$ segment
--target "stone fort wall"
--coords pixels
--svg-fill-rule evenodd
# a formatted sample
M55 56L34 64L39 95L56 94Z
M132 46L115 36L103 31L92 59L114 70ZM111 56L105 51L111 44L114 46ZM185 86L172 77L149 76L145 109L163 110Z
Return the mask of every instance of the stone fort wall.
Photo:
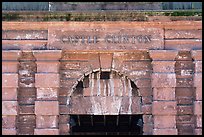
M7 135L40 135L44 134L48 135L63 135L70 134L70 114L96 114L100 115L107 114L143 114L143 135L158 135L167 134L172 135L183 134L202 134L202 25L202 21L188 21L190 20L177 21L169 20L169 18L164 17L158 21L157 20L145 21L121 21L93 22L51 21L46 22L26 21L22 22L3 21L2 32L2 134ZM107 75L103 72L107 72L108 76L104 76L100 74ZM103 105L95 105L100 102Z

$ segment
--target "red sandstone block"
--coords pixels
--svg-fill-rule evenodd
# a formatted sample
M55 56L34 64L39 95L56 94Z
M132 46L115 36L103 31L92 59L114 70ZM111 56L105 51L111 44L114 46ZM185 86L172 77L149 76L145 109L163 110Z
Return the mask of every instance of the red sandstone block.
M34 114L35 112L35 106L33 105L19 105L19 114Z
M25 40L26 38L26 40L33 39L31 40L36 40L43 39L41 40L47 39L48 33L48 31L46 30L5 30L3 31L2 32L2 39L7 39L12 40L10 39L17 40L23 40L21 39Z
M195 73L194 76L194 86L197 87L202 87L202 73Z
M118 53L114 53L114 56L117 57L118 57L118 59L122 61L122 60L127 61L127 60L130 61L148 61L146 60L150 61L150 58L148 53L145 49L144 51L136 51L132 52Z
M49 74L35 74L35 80L36 84L35 82L36 87L44 88L49 87L59 87L59 74L51 74L47 73Z
M58 101L35 101L35 114L38 115L59 115L59 105Z
M153 116L151 115L143 115L143 123L144 123L148 124L153 123Z
M10 72L15 73L19 72L18 71L17 64L18 64L17 60L16 62L12 62L2 61L2 73L8 73L6 72L12 73Z
M153 71L154 73L157 72L166 72L171 73L172 72L173 74L175 67L175 61L153 61L152 63L153 67Z
M144 71L139 71L135 70L131 71L128 70L129 71L127 72L126 72L127 70L125 71L123 72L125 73L127 73L128 79L129 78L134 80L135 78L135 80L138 79L147 79L151 77L152 70Z
M202 40L198 40L184 39L181 40L179 39L180 40L174 39L170 40L166 40L164 41L165 43L165 49L168 50L188 50L197 49L201 49L202 47Z
M78 78L83 78L84 76L83 72L79 70L78 71L74 70L76 71L73 71L69 70L71 71L65 70L67 71L60 71L61 73L61 77L65 79L73 78L80 79Z
M58 116L36 116L36 128L58 128Z
M68 132L70 132L70 126L67 122L66 124L59 124L59 130L60 134L70 133Z
M59 129L35 129L34 131L34 135L59 135Z
M185 115L186 114L193 115L193 105L189 105L185 106L187 105L183 105L181 106L177 106L177 114L180 115Z
M142 105L142 110L143 114L152 114L152 104L147 104L149 105Z
M2 101L13 101L17 100L17 89L15 88L3 88L2 86Z
M2 101L2 115L17 115L17 108L18 106L17 101Z
M2 87L18 87L18 74L2 74Z
M58 89L56 88L37 88L37 100L57 100L58 98Z
M102 71L110 71L111 69L113 57L113 54L109 53L100 53L100 64Z
M156 100L175 100L175 88L153 88L153 99Z
M59 60L61 57L62 50L33 50L33 53L36 59L39 60L53 60L51 61L55 60Z
M194 114L197 115L202 115L202 101L195 101L194 104Z
M196 134L194 135L202 135L202 128L200 129L195 129L194 133Z
M89 52L88 59L89 59L88 62L89 63L92 70L94 71L99 70L100 66L100 58L98 53L92 53L90 54ZM87 64L86 67L88 66Z
M196 100L202 100L202 87L196 87L195 95L196 93L195 97L196 95Z
M148 87L146 88L139 88L138 91L140 96L152 96L153 95L152 88Z
M195 73L202 73L202 61L195 61Z
M140 88L147 87L151 87L151 79L139 79L134 81L137 87Z
M187 38L185 39L189 38L193 38L202 39L202 31L200 30L166 30L165 33L165 38L170 39Z
M59 115L59 123L64 124L69 124L66 122L70 120L70 115Z
M16 120L16 116L11 116L13 115L9 116L2 116L2 128L15 128L16 124L15 126Z
M178 134L181 135L190 135L194 134L195 124L179 124L177 123Z
M121 67L122 70L125 71L129 70L134 71L148 71L152 69L151 62L149 61L136 61L138 62L132 61L124 61Z
M153 135L177 135L178 133L177 129L171 128L173 129L153 129Z
M152 103L153 99L151 96L149 97L142 97L142 103L143 105L150 104Z
M18 60L18 59L21 55L21 51L19 50L2 50L2 59L3 61L10 60Z
M193 87L193 78L177 78L176 81L176 87Z
M194 124L195 122L195 116L193 115L177 115L176 118L176 123L178 124L182 124L180 125L184 124L182 125L187 124Z
M152 105L152 114L155 115L164 115L168 116L171 115L175 115L177 114L176 105L176 101L154 101Z
M84 88L83 91L83 96L91 96L91 88Z
M155 115L154 118L154 128L162 129L165 128L176 128L176 116L159 116Z
M194 95L195 89L192 87L177 87L175 88L176 90L176 97L193 97Z
M179 105L192 105L193 103L193 99L194 101L193 97L176 97L177 103Z
M178 51L174 50L150 50L149 53L150 57L154 60L152 61L159 60L165 60L163 61L167 60L166 61L170 60L174 60L178 53Z
M197 61L201 61L200 60L202 61L202 50L191 50L191 54L193 59Z
M62 54L62 60L71 61L75 61L73 60L78 61L79 60L84 61L88 61L89 59L89 55L86 51L86 53L82 53L78 52L80 53L75 53L67 51L63 51Z
M152 87L176 87L176 75L174 74L167 74L153 73L152 76Z
M78 79L74 78L76 79L70 79L66 80L60 79L60 87L63 88L74 89L72 88L76 87L78 82L77 83Z
M40 73L44 73L42 72L47 73L58 73L59 69L59 62L53 62L55 61L49 62L42 62L38 61L36 62L37 64L37 72Z
M3 127L2 131L2 135L16 135L17 131L16 133L16 129L4 129Z
M197 115L196 118L196 127L198 128L202 128L202 115Z
M145 124L144 122L143 127L143 131L144 133L142 134L151 135L152 135L153 129L153 124L149 123Z

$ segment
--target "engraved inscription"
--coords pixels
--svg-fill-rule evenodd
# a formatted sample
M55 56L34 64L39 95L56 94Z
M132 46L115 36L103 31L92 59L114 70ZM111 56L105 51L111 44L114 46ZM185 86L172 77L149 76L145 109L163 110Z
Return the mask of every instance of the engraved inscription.
M78 44L76 43L85 44L96 44L100 42L100 40L104 41L105 43L122 44L128 44L143 43L147 43L151 42L151 35L106 35L104 38L100 39L100 37L95 35L93 36L78 35L68 36L63 35L61 38L61 39L63 43L72 44Z

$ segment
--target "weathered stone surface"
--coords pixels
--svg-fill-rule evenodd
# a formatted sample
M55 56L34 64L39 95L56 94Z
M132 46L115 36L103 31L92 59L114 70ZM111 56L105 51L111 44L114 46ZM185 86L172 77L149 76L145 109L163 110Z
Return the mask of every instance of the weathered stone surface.
M54 74L50 73L46 74L37 73L36 75L35 73L35 82L36 80L35 85L37 87L43 88L54 87L59 87L59 74Z
M9 88L13 87L17 87L18 85L18 74L11 74L7 73L9 74L2 74L2 87L9 87L7 88L11 87Z
M195 101L194 104L194 114L197 115L202 115L202 101Z
M71 97L68 103L67 110L69 114L82 114L87 113L85 114L104 115L111 115L116 114L114 115L123 114L139 114L141 113L140 98L136 97ZM82 102L84 103L79 103Z
M38 115L59 115L59 105L58 101L35 101L35 114Z
M48 31L46 30L5 30L3 31L2 32L2 39L4 40L8 40L6 39L11 40L44 40L48 38Z
M2 101L2 115L17 115L17 111L18 105L17 101Z
M36 128L58 128L58 116L36 116Z
M110 71L112 67L112 64L113 54L107 53L108 54L104 53L100 53L100 62L101 70L104 71Z
M175 100L175 88L153 88L153 99L156 100Z
M190 105L186 106L177 106L177 113L178 115L182 115L186 114L193 115L193 105Z
M48 61L50 62L41 62L39 61L35 64L37 64L37 72L40 73L58 73L59 71L59 62L50 61L52 62Z
M152 114L155 115L167 115L165 116L175 115L177 114L176 105L176 101L164 101L166 102L162 101L154 101L152 105Z
M57 100L58 98L58 89L56 88L37 88L37 100Z
M3 127L2 131L2 135L16 135L16 129L4 129Z
M183 38L188 39L193 38L202 39L202 31L200 30L166 30L165 33L165 38L168 39L176 39L181 38L179 39Z
M171 128L173 129L153 129L153 135L177 135L178 133L177 129Z
M18 64L17 60L16 62L12 61L13 62L9 61L2 61L2 73L17 73L18 71L17 64Z
M152 61L166 61L164 60L168 61L172 60L173 61L177 55L178 53L178 51L176 50L150 50L149 53L150 57L154 60Z
M132 25L131 29L126 28L126 27L119 29L113 28L107 24L99 25L94 24L88 27L86 27L85 28L86 24L76 24L71 26L70 28L70 24L67 24L67 27L63 26L67 29L63 29L56 27L55 29L54 27L49 29L49 37L48 48L51 49L58 48L62 49L83 50L124 50L129 49L127 50L140 49L163 49L163 29L157 28L145 28Z
M175 65L174 67L175 63L175 61L153 61L152 64L154 74L156 71L156 73L159 72L169 73L173 73L175 69Z
M34 131L34 135L59 135L59 129L35 129Z
M191 54L193 59L197 61L202 61L202 50L191 50Z
M16 124L15 126L16 120L16 116L11 116L13 115L9 116L2 116L2 128L15 128Z
M159 116L155 115L154 118L154 128L160 129L167 128L176 128L176 116Z
M44 60L54 61L59 60L61 57L62 51L60 50L39 50L41 51L37 50L32 50L33 54L37 60L38 61L46 61Z
M2 86L2 101L13 101L17 100L17 89L15 88L3 88Z
M157 73L153 73L152 76L152 86L155 87L176 87L176 75L174 74L168 73L170 74Z

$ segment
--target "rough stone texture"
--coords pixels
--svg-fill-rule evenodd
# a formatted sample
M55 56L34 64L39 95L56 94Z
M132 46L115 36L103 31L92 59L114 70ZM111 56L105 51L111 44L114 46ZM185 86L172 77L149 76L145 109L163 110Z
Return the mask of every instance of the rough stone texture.
M59 129L35 129L34 131L34 135L59 135Z
M177 129L153 129L153 135L177 135L178 133Z
M70 134L71 127L68 123L70 119L70 114L143 114L143 135L180 134L185 135L202 134L202 48L201 21L164 21L160 22L156 21L138 22L64 22L3 22L3 28L2 75L2 134L35 135L43 134L48 135L58 134L65 135ZM150 42L144 43L140 43L118 44L108 39L109 44L105 44L104 37L108 34L145 34L152 35ZM100 36L98 42L91 39L89 44L71 44L63 43L59 40L61 36L78 35L84 34L89 35L93 38L94 35ZM111 71L109 75L110 79L102 79L100 73L103 71ZM21 50L9 50L11 49L23 49Z
M160 129L167 128L176 128L176 116L154 116L154 128Z
M59 85L59 74L37 74L39 73L35 74L36 84L35 82L36 87L46 88L53 87L58 87Z
M59 105L58 101L35 101L35 114L38 115L59 115Z
M58 128L58 116L36 116L36 128Z
M176 78L175 74L164 74L154 73L156 74L152 74L152 86L155 87L176 87Z
M164 101L166 102L160 101L154 101L153 103L152 110L152 114L157 115L167 115L165 116L173 115L177 114L176 107L176 101Z
M18 103L17 101L3 101L2 104L2 115L17 115L17 111Z
M17 89L15 88L6 88L2 87L2 101L13 101L17 100Z

